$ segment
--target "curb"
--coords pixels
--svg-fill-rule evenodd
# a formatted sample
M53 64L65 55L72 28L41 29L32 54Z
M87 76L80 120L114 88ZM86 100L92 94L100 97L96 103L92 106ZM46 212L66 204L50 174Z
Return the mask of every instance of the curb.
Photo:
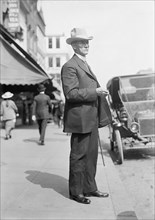
M101 148L99 153L103 156L104 162L103 160L105 171L105 172L107 183L111 197L112 202L114 211L116 216L117 216L117 220L138 220L138 219L132 204L132 199L131 201L130 196L127 192L119 176L118 171L117 171L109 154L107 149L104 148L104 145L105 141L104 141L102 136L103 136L101 132L105 132L104 128L99 130L101 142Z

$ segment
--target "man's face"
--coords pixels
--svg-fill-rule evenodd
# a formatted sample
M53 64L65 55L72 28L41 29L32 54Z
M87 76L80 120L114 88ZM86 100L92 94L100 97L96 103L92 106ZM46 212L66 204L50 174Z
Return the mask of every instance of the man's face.
M81 41L77 41L72 44L72 46L75 52L80 55L82 56L86 56L88 54L89 48L89 41L87 40L79 40Z

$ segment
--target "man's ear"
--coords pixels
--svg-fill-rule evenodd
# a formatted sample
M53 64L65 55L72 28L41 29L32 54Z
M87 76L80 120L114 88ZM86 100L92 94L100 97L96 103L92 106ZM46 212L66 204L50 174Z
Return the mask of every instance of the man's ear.
M71 45L74 50L76 50L76 45L77 44L73 43Z

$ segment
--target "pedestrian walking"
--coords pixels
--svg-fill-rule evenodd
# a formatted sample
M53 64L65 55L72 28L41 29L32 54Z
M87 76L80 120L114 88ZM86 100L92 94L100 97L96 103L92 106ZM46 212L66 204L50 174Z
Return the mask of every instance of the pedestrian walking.
M14 101L10 99L12 98L14 94L8 91L9 92L5 92L2 96L3 100L1 104L1 113L2 119L4 123L5 131L5 140L11 139L12 135L11 133L14 128L15 128L16 116L18 113L18 109Z
M91 196L100 197L104 198L109 196L109 194L104 192L104 193L99 191L95 180L97 162L98 152L98 127L105 126L111 122L111 116L107 101L106 100L107 92L104 88L100 87L96 77L89 66L86 61L86 56L89 50L89 41L93 39L93 37L89 37L84 29L78 28L74 28L71 32L71 37L66 40L67 44L71 45L74 51L73 57L67 62L63 66L61 72L62 84L65 97L64 124L64 132L71 133L71 145L70 160L69 183L69 192L70 198L78 202L85 204L90 204L91 200L87 198ZM103 121L101 126L99 120Z
M64 108L64 104L62 100L59 101L57 116L58 118L58 126L60 129L63 125L63 120Z
M40 145L44 145L45 135L47 124L48 121L50 117L49 112L50 109L52 109L52 104L49 96L45 94L45 89L46 89L44 85L43 84L39 84L38 86L38 90L39 94L34 97L33 105L32 116L32 121L37 120L39 131L40 136L39 143Z
M63 123L62 118L63 120L64 105L63 101L62 100L58 100L54 105L53 109L53 113L55 121L59 128L61 128Z

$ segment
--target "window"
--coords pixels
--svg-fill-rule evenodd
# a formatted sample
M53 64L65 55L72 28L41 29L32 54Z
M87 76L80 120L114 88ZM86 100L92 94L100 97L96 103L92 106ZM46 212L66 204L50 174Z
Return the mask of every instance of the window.
M60 58L56 58L56 67L60 67Z
M56 38L56 48L60 48L60 38Z
M52 38L49 38L48 41L48 47L51 48L52 48Z
M51 57L49 57L48 60L49 67L53 67L53 58Z

